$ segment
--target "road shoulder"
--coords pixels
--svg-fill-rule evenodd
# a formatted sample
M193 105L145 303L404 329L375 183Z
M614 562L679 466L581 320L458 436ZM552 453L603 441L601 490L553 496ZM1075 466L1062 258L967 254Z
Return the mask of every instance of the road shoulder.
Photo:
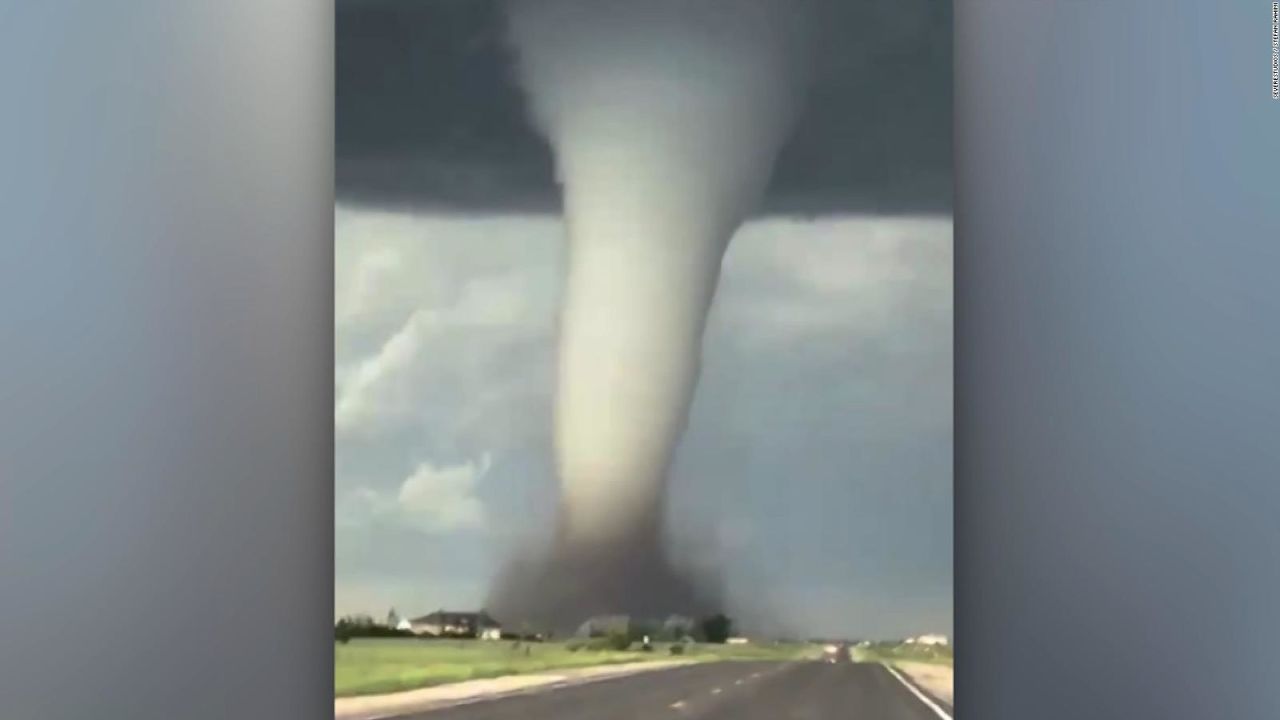
M335 698L335 720L371 720L516 695L602 680L617 677L695 664L695 660L672 660L668 661L649 661L588 667L476 680L448 684L395 693Z
M916 689L940 705L950 715L954 715L954 668L947 665L906 661L891 662L885 665L894 670Z

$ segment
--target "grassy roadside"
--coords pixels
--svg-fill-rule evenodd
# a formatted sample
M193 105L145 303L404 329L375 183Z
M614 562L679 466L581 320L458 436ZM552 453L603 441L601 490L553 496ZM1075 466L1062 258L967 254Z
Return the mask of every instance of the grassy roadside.
M873 644L851 648L853 660L860 662L879 662L894 665L900 662L915 662L942 665L954 667L953 649L949 646L925 645L902 643L871 643Z
M946 646L931 646L915 644L877 643L872 645L853 648L852 655L854 660L860 662L877 662L892 668L909 679L911 684L924 693L949 706L954 707L954 659L952 647Z
M683 656L671 655L666 644L656 644L653 652L579 649L574 652L560 642L514 644L510 642L467 640L460 641L395 639L356 639L346 644L335 644L335 697L393 692L469 680L620 663L681 659L696 661L783 660L816 657L821 648L804 644L691 645Z
M718 644L697 644L690 646L687 656L701 660L781 661L813 659L819 659L822 655L822 646L808 643L751 643L738 645ZM668 652L665 646L658 649L664 653Z

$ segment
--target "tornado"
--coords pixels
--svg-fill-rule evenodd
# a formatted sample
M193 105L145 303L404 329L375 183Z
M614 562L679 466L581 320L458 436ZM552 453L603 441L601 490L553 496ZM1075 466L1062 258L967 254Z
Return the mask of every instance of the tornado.
M763 194L776 156L793 123L803 95L811 21L808 3L794 0L514 0L505 6L508 37L531 119L553 151L568 238L566 283L559 327L558 372L554 416L555 466L560 486L560 506L553 547L536 557L523 553L499 576L488 605L503 617L564 629L594 614L618 613L647 617L717 611L722 600L715 578L695 577L675 566L664 545L664 510L670 465L687 421L699 373L701 342L728 242Z

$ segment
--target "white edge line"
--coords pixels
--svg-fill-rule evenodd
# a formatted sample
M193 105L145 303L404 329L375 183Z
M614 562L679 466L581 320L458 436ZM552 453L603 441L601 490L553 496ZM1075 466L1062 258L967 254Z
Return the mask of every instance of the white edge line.
M945 720L953 720L953 718L942 709L939 705L909 682L894 668L886 664L884 667L901 683L906 687L919 699L939 716Z

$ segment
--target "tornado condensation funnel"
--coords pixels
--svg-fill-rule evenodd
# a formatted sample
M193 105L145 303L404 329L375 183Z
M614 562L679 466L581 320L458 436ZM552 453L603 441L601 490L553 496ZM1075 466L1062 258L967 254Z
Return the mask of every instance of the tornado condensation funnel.
M594 543L656 532L668 465L683 428L698 373L700 339L724 250L735 223L716 191L727 179L702 167L702 184L689 184L672 175L684 172L685 157L654 163L648 147L623 145L606 152L590 148L561 155L566 168L565 202L569 236L569 270L562 318L556 412L557 467L562 485L562 541Z
M512 39L534 117L553 147L568 231L568 275L561 327L556 418L557 468L562 488L562 543L599 543L657 531L668 468L686 420L698 373L701 337L727 242L760 195L795 109L805 23L798 3L784 0L518 0L509 6Z
M655 537L659 530L667 470L686 421L698 374L701 338L727 243L762 192L797 105L806 25L801 3L778 0L518 0L508 5L510 33L534 119L552 146L563 195L569 245L567 285L561 321L555 431L557 468L562 488L561 544L590 547Z

